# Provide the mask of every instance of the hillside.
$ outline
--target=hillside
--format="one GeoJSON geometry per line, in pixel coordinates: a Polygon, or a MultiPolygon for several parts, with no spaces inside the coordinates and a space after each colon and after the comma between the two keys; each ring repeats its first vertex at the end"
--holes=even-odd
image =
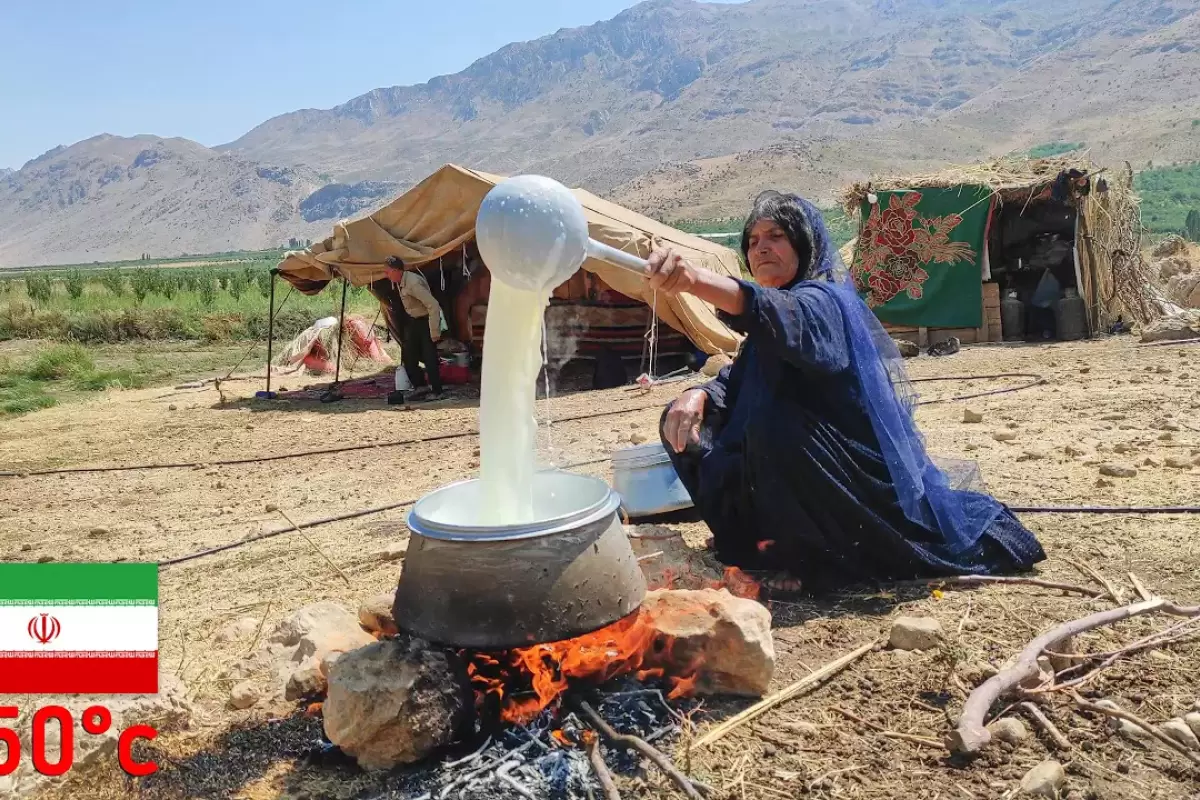
{"type": "Polygon", "coordinates": [[[183,140],[101,137],[53,151],[0,180],[0,265],[270,246],[288,238],[327,236],[333,220],[368,210],[448,161],[503,174],[540,171],[658,216],[678,218],[739,214],[749,197],[771,182],[829,199],[843,183],[877,172],[919,169],[1062,141],[1083,142],[1099,161],[1130,159],[1136,167],[1200,159],[1200,30],[1200,11],[1192,0],[754,0],[739,4],[706,4],[683,0],[651,0],[600,23],[505,47],[458,73],[415,86],[380,88],[328,110],[304,109],[268,120],[235,141],[211,150],[183,140]],[[171,155],[135,166],[145,148],[171,155]]]}

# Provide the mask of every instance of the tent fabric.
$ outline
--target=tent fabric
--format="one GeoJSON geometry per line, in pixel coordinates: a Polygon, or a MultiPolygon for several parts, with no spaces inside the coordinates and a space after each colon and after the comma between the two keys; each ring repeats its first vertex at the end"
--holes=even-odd
{"type": "MultiPolygon", "coordinates": [[[[341,276],[357,287],[385,278],[384,266],[388,256],[397,256],[412,265],[428,264],[458,249],[473,238],[476,213],[486,193],[504,177],[447,164],[394,201],[368,216],[335,224],[332,236],[303,251],[288,253],[278,266],[282,276],[302,291],[319,291],[319,285],[341,276]]],[[[582,190],[572,190],[585,209],[591,238],[645,258],[655,247],[670,246],[697,266],[735,278],[742,276],[739,256],[732,250],[698,236],[687,234],[582,190]]],[[[661,321],[686,335],[695,346],[708,354],[735,353],[742,338],[719,320],[713,307],[689,295],[658,298],[656,308],[661,321]]],[[[655,300],[642,278],[618,268],[589,258],[582,268],[597,275],[616,292],[652,305],[655,300]]]]}

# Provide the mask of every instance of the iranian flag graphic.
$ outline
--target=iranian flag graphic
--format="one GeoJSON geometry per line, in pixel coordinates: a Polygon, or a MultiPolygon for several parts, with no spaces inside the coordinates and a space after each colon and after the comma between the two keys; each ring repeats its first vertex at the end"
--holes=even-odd
{"type": "Polygon", "coordinates": [[[95,694],[158,693],[158,569],[156,564],[47,563],[43,564],[0,564],[0,694],[95,694]]]}

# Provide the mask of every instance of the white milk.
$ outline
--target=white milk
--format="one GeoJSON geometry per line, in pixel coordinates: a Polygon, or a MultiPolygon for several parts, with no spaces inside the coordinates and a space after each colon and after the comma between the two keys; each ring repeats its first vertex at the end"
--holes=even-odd
{"type": "Polygon", "coordinates": [[[477,510],[479,519],[494,526],[534,521],[533,477],[534,473],[537,424],[535,413],[537,375],[542,363],[541,354],[543,315],[549,300],[549,291],[526,291],[513,288],[494,279],[487,307],[479,419],[482,481],[485,507],[477,510]]]}

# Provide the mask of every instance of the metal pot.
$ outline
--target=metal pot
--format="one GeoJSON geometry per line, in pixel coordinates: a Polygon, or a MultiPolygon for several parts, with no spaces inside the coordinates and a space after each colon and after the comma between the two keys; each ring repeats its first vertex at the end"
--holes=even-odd
{"type": "Polygon", "coordinates": [[[479,524],[475,516],[483,504],[482,484],[476,479],[442,487],[419,500],[407,517],[411,538],[395,599],[394,616],[399,629],[444,645],[497,650],[573,638],[602,628],[634,612],[645,598],[646,584],[618,516],[620,497],[602,480],[559,471],[547,471],[534,474],[536,522],[496,527],[479,524]]]}

